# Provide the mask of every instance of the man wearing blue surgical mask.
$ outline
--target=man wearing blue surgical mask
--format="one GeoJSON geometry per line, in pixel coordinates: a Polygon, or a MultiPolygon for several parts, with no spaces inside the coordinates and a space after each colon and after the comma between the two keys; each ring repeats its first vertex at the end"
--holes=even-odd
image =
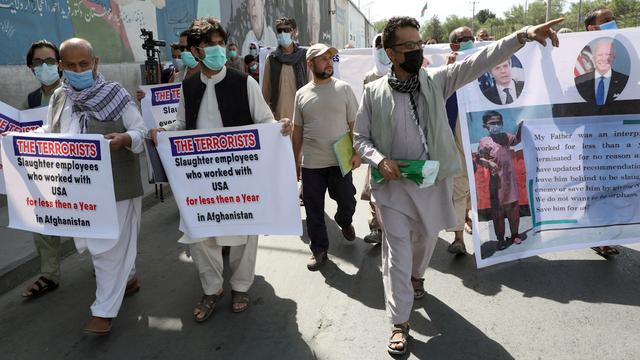
{"type": "Polygon", "coordinates": [[[278,43],[278,48],[267,57],[264,67],[264,73],[262,85],[262,90],[264,97],[274,114],[275,118],[292,118],[293,114],[295,93],[299,89],[309,81],[306,64],[306,50],[300,47],[294,40],[297,36],[297,25],[294,19],[284,17],[276,20],[276,27],[278,43]]]}
{"type": "MultiPolygon", "coordinates": [[[[29,94],[26,101],[22,106],[23,109],[31,109],[49,105],[49,101],[54,92],[62,83],[58,66],[60,59],[59,50],[55,45],[45,39],[33,43],[28,52],[26,58],[27,65],[41,84],[39,88],[29,94]]],[[[22,296],[28,299],[33,299],[55,289],[59,286],[61,274],[60,269],[60,253],[61,237],[34,233],[33,237],[37,251],[40,256],[40,275],[37,280],[25,289],[22,296]]]]}
{"type": "MultiPolygon", "coordinates": [[[[258,83],[251,77],[244,73],[225,66],[227,59],[226,49],[227,33],[218,20],[211,18],[200,18],[192,23],[188,35],[188,45],[192,54],[200,63],[201,72],[183,81],[180,100],[175,122],[160,128],[149,130],[149,137],[157,143],[157,132],[202,129],[213,129],[275,122],[273,115],[263,98],[258,83]]],[[[250,306],[249,290],[254,280],[258,235],[224,236],[194,239],[185,234],[179,241],[189,245],[190,253],[199,271],[203,295],[193,310],[194,322],[203,322],[209,318],[223,294],[223,266],[222,247],[230,246],[229,257],[232,274],[230,282],[232,302],[231,310],[236,314],[245,310],[250,306]]],[[[281,119],[283,136],[290,136],[292,129],[290,119],[281,119]]]]}
{"type": "Polygon", "coordinates": [[[606,8],[602,8],[589,12],[585,17],[584,23],[586,31],[609,30],[614,30],[618,28],[615,19],[615,17],[612,11],[606,8]]]}
{"type": "Polygon", "coordinates": [[[53,93],[61,84],[61,73],[58,67],[58,63],[60,59],[58,48],[53,44],[46,40],[41,40],[33,43],[28,52],[26,58],[26,63],[40,84],[39,88],[29,94],[26,101],[22,106],[23,109],[30,109],[48,105],[49,100],[53,93]]]}
{"type": "MultiPolygon", "coordinates": [[[[465,157],[462,145],[460,122],[458,114],[458,102],[457,93],[455,93],[447,99],[446,107],[449,124],[453,131],[456,146],[462,162],[462,170],[453,180],[453,202],[456,218],[456,225],[446,231],[454,233],[454,240],[447,248],[448,252],[455,254],[466,254],[466,249],[463,230],[471,231],[471,224],[467,216],[468,212],[471,207],[469,182],[468,182],[465,157]]],[[[458,51],[465,51],[474,47],[474,41],[470,27],[463,26],[453,30],[449,35],[450,47],[452,51],[447,58],[447,65],[455,63],[457,59],[458,51]]]]}
{"type": "Polygon", "coordinates": [[[84,39],[72,38],[63,42],[60,47],[60,66],[64,73],[65,80],[61,87],[55,91],[50,101],[46,123],[35,132],[45,133],[88,134],[102,134],[109,142],[116,208],[121,231],[117,237],[109,239],[73,238],[79,253],[88,250],[95,270],[96,282],[96,298],[91,307],[92,316],[84,331],[94,335],[104,335],[110,332],[113,318],[117,316],[124,296],[132,294],[140,289],[135,270],[137,239],[140,225],[142,188],[138,156],[144,149],[143,141],[146,127],[137,106],[126,90],[118,83],[106,80],[98,70],[99,62],[90,43],[84,39]]]}
{"type": "MultiPolygon", "coordinates": [[[[370,233],[363,238],[364,241],[371,244],[380,244],[382,241],[382,231],[376,206],[371,200],[371,188],[369,184],[371,173],[371,167],[367,167],[367,175],[365,180],[365,184],[361,193],[361,200],[369,201],[369,210],[370,216],[368,221],[370,233]]],[[[372,54],[374,61],[374,67],[364,76],[364,85],[374,81],[382,77],[388,73],[391,67],[391,61],[388,57],[382,44],[382,34],[380,33],[375,36],[372,50],[372,54]]]]}
{"type": "Polygon", "coordinates": [[[242,72],[244,72],[244,68],[243,59],[241,59],[239,55],[238,47],[235,43],[231,43],[227,45],[227,55],[228,59],[226,65],[226,66],[242,72]]]}

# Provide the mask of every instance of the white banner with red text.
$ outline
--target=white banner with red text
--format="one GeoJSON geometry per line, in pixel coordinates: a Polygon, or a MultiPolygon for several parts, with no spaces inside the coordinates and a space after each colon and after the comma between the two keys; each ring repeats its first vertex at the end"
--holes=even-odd
{"type": "Polygon", "coordinates": [[[9,217],[9,227],[43,234],[74,237],[111,239],[118,237],[119,231],[111,166],[109,142],[99,135],[32,134],[9,133],[2,138],[2,148],[1,155],[4,166],[4,178],[10,190],[7,194],[9,217]]]}
{"type": "Polygon", "coordinates": [[[281,136],[281,124],[263,124],[239,127],[159,133],[157,149],[175,197],[181,216],[181,230],[193,239],[215,236],[236,235],[302,235],[302,230],[293,153],[289,137],[281,136]]]}

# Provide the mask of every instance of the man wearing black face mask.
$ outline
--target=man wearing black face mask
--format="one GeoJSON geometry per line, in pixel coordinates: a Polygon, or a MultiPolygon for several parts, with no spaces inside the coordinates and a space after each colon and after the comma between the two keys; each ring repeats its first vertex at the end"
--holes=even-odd
{"type": "Polygon", "coordinates": [[[456,222],[452,201],[452,181],[461,169],[460,159],[446,115],[445,100],[459,88],[476,79],[490,68],[508,59],[528,41],[537,41],[544,45],[549,37],[554,46],[558,46],[558,39],[551,27],[564,19],[557,19],[538,26],[527,27],[485,48],[464,61],[433,69],[421,69],[423,58],[418,21],[409,17],[393,17],[386,23],[383,33],[383,45],[393,65],[390,74],[366,85],[354,129],[354,147],[364,160],[376,167],[385,180],[381,183],[372,182],[372,196],[381,213],[385,235],[382,248],[383,278],[387,312],[394,326],[387,350],[393,355],[406,353],[409,330],[409,321],[414,299],[424,298],[423,276],[433,252],[439,231],[454,226],[456,222]],[[400,167],[404,165],[400,160],[433,160],[427,164],[438,173],[434,185],[421,188],[401,176],[400,167]]]}

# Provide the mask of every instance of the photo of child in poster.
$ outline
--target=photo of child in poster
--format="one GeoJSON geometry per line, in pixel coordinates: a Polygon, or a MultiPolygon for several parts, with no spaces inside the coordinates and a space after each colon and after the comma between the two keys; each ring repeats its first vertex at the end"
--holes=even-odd
{"type": "Polygon", "coordinates": [[[522,229],[531,227],[523,227],[521,223],[521,217],[530,217],[529,203],[526,188],[526,173],[522,145],[520,144],[522,123],[509,111],[489,111],[470,114],[469,133],[471,139],[473,171],[476,188],[478,215],[478,222],[487,224],[490,229],[488,236],[490,240],[482,245],[482,258],[489,257],[497,251],[502,251],[513,245],[520,245],[527,238],[522,229]]]}

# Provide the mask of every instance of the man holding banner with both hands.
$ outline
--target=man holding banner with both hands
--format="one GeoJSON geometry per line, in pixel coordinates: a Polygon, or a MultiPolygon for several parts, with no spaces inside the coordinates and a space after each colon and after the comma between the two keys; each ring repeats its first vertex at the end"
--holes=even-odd
{"type": "MultiPolygon", "coordinates": [[[[272,112],[262,96],[260,86],[253,78],[241,72],[225,66],[227,59],[226,43],[228,35],[218,20],[211,18],[201,18],[193,22],[188,30],[187,39],[189,51],[199,62],[201,72],[183,80],[176,121],[164,127],[150,130],[149,135],[157,145],[157,134],[161,131],[171,131],[205,129],[213,129],[275,122],[272,112]]],[[[195,322],[203,322],[210,317],[216,305],[223,296],[223,266],[222,247],[230,246],[229,260],[232,272],[230,281],[232,290],[232,311],[238,313],[249,308],[250,300],[248,292],[254,280],[258,235],[223,236],[192,238],[185,233],[179,241],[188,244],[192,258],[198,268],[204,294],[193,310],[193,314],[195,322]]],[[[290,136],[292,128],[289,119],[281,119],[283,136],[290,136]]]]}

